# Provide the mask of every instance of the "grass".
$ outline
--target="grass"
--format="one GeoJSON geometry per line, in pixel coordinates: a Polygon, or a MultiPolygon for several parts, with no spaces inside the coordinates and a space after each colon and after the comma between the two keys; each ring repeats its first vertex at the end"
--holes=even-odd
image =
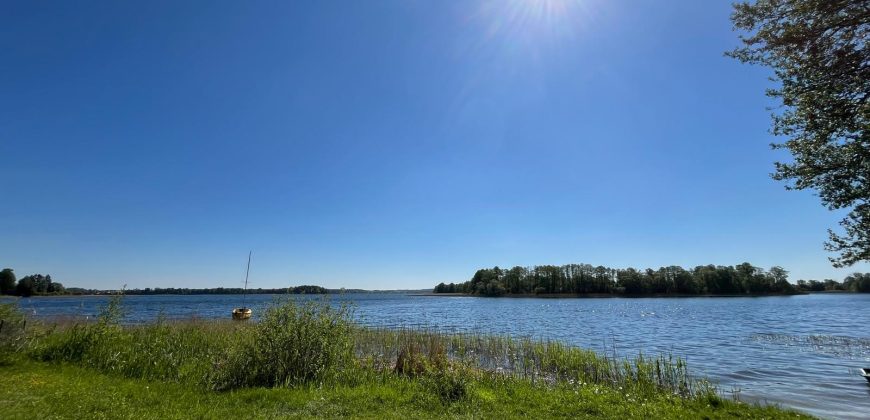
{"type": "Polygon", "coordinates": [[[521,381],[494,383],[474,383],[472,398],[446,405],[418,381],[399,378],[353,386],[274,388],[247,388],[226,392],[209,392],[195,386],[157,381],[137,380],[97,372],[93,370],[64,364],[54,365],[29,361],[0,367],[0,373],[8,386],[0,387],[0,417],[7,419],[55,418],[330,418],[343,417],[372,418],[514,418],[530,416],[534,418],[700,418],[723,419],[748,418],[800,418],[795,414],[775,409],[701,400],[686,401],[668,396],[642,398],[603,386],[577,387],[560,386],[540,387],[521,381]]]}
{"type": "MultiPolygon", "coordinates": [[[[622,359],[602,357],[595,353],[558,343],[469,334],[447,334],[431,331],[370,329],[354,325],[348,307],[335,308],[324,302],[295,303],[291,300],[271,306],[259,322],[184,321],[176,322],[161,320],[145,325],[121,325],[123,309],[120,299],[113,301],[95,322],[68,321],[0,331],[0,348],[10,349],[0,371],[8,386],[0,387],[0,418],[69,417],[137,417],[158,418],[222,417],[236,415],[260,417],[492,417],[763,418],[794,418],[799,414],[774,408],[742,404],[720,398],[713,386],[690,376],[683,361],[669,357],[622,359]]],[[[0,315],[11,319],[18,315],[13,309],[0,307],[0,315]]]]}

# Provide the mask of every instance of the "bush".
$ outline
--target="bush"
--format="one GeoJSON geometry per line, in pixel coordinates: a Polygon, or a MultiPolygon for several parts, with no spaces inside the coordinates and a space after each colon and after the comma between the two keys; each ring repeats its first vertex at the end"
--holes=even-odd
{"type": "Polygon", "coordinates": [[[353,366],[353,346],[351,317],[348,307],[334,308],[325,301],[312,301],[302,304],[289,300],[281,304],[270,307],[253,329],[251,338],[239,341],[226,355],[215,362],[213,373],[209,379],[209,386],[214,389],[228,389],[247,386],[291,386],[334,379],[346,372],[353,366]]]}
{"type": "Polygon", "coordinates": [[[423,383],[427,388],[444,403],[449,403],[456,402],[468,399],[470,395],[469,389],[472,377],[466,368],[454,365],[448,365],[442,368],[433,367],[428,370],[426,374],[422,379],[423,383]]]}
{"type": "Polygon", "coordinates": [[[431,336],[425,339],[425,347],[409,338],[406,343],[399,349],[393,369],[394,373],[409,378],[418,378],[427,389],[442,402],[449,403],[464,400],[469,397],[469,384],[472,378],[468,368],[459,362],[449,360],[442,342],[435,336],[431,336]]]}

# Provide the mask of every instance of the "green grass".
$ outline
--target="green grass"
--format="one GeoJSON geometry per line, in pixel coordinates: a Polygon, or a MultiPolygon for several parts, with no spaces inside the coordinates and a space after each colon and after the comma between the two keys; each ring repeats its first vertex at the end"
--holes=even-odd
{"type": "Polygon", "coordinates": [[[725,419],[748,418],[757,419],[802,418],[798,415],[770,407],[762,408],[717,400],[701,400],[689,401],[665,395],[649,398],[640,397],[602,386],[572,387],[565,386],[543,387],[520,381],[507,381],[498,383],[474,382],[469,400],[445,404],[418,381],[396,377],[379,383],[329,387],[306,386],[290,388],[247,388],[225,392],[208,391],[196,386],[158,381],[136,380],[69,365],[24,361],[0,367],[0,374],[4,379],[4,386],[0,388],[0,417],[8,419],[57,418],[327,418],[345,417],[366,418],[523,418],[697,418],[725,419]]]}
{"type": "Polygon", "coordinates": [[[431,331],[370,329],[353,324],[349,308],[333,308],[325,302],[298,304],[291,301],[275,303],[258,322],[196,321],[170,322],[162,319],[146,325],[120,325],[123,309],[120,299],[113,301],[95,321],[32,322],[24,329],[24,320],[12,307],[0,305],[0,314],[17,327],[0,330],[0,347],[6,351],[0,369],[5,385],[0,388],[0,418],[64,417],[175,418],[243,416],[266,417],[476,417],[721,418],[791,418],[799,415],[776,408],[741,404],[723,399],[709,383],[691,376],[682,360],[668,357],[610,358],[561,343],[474,334],[448,334],[431,331]]]}

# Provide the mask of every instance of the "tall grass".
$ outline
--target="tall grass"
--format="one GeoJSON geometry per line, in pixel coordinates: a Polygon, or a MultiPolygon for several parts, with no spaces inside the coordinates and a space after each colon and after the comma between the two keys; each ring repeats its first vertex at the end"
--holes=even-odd
{"type": "Polygon", "coordinates": [[[506,377],[550,384],[560,383],[577,384],[595,384],[632,389],[638,392],[655,393],[666,392],[685,397],[707,395],[716,391],[708,381],[691,377],[683,359],[663,355],[652,358],[641,355],[630,359],[604,356],[556,341],[543,341],[482,334],[462,334],[403,329],[398,330],[386,329],[358,328],[355,332],[356,353],[359,357],[369,359],[372,366],[387,366],[392,363],[408,371],[408,355],[417,355],[410,367],[416,369],[421,359],[435,366],[445,359],[471,368],[475,371],[492,377],[506,377]]]}
{"type": "Polygon", "coordinates": [[[285,303],[268,308],[260,321],[239,337],[223,356],[216,360],[213,373],[208,381],[212,388],[224,389],[248,386],[292,386],[318,381],[334,381],[346,378],[353,359],[353,344],[349,308],[344,306],[336,309],[323,302],[310,301],[301,305],[289,300],[285,303]]]}
{"type": "Polygon", "coordinates": [[[249,386],[290,386],[319,381],[339,379],[346,366],[352,366],[352,347],[350,314],[347,308],[335,309],[323,302],[311,302],[300,305],[290,300],[273,304],[258,323],[242,323],[230,321],[168,321],[161,319],[150,324],[125,326],[120,323],[123,315],[121,302],[119,298],[111,300],[95,321],[51,326],[28,348],[29,355],[37,360],[71,362],[104,371],[118,373],[128,377],[197,383],[218,390],[249,386]]]}
{"type": "Polygon", "coordinates": [[[510,381],[524,381],[543,386],[603,386],[626,389],[639,394],[656,395],[665,394],[688,398],[709,398],[715,391],[707,382],[692,379],[682,360],[664,356],[653,358],[640,356],[630,359],[603,356],[559,342],[522,339],[480,334],[452,334],[421,330],[364,328],[353,323],[348,307],[333,307],[326,301],[297,302],[290,300],[274,303],[257,322],[209,321],[167,321],[163,319],[144,325],[122,325],[123,306],[119,298],[112,301],[94,321],[41,326],[38,332],[31,332],[28,344],[17,349],[41,361],[72,363],[129,377],[196,384],[213,390],[225,390],[244,387],[287,387],[338,384],[350,385],[400,379],[419,383],[444,402],[452,402],[470,398],[474,384],[510,381]]]}
{"type": "Polygon", "coordinates": [[[230,344],[234,335],[232,325],[220,326],[214,323],[196,322],[168,322],[162,319],[150,324],[134,326],[122,326],[123,309],[120,297],[116,297],[101,311],[95,322],[82,321],[48,326],[34,338],[27,353],[37,360],[71,362],[107,372],[117,373],[132,378],[155,379],[176,382],[199,381],[211,368],[209,360],[217,356],[223,346],[230,344]]]}
{"type": "Polygon", "coordinates": [[[25,341],[26,323],[27,321],[19,309],[16,303],[2,303],[0,306],[0,365],[11,363],[14,357],[25,345],[25,341]]]}

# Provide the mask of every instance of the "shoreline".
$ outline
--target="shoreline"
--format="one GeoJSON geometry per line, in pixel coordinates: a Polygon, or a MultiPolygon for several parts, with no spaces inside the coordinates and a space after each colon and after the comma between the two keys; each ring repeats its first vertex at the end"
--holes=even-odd
{"type": "MultiPolygon", "coordinates": [[[[400,411],[405,418],[421,418],[452,417],[534,418],[577,417],[578,413],[594,414],[598,418],[689,418],[737,416],[748,418],[799,418],[803,415],[793,409],[737,402],[702,378],[690,375],[683,359],[664,355],[615,358],[559,341],[521,339],[494,334],[380,329],[355,324],[347,311],[333,309],[326,301],[304,309],[291,301],[273,309],[264,322],[148,323],[131,325],[119,323],[120,302],[106,310],[97,322],[54,325],[38,322],[12,323],[9,332],[27,344],[6,355],[0,371],[14,383],[28,384],[24,394],[39,397],[22,401],[20,386],[0,391],[0,399],[12,400],[0,413],[24,418],[36,412],[90,417],[118,399],[92,390],[120,387],[129,390],[120,408],[131,418],[155,413],[153,400],[175,401],[173,410],[160,413],[160,417],[212,417],[267,416],[279,407],[285,415],[344,417],[347,412],[360,417],[387,418],[400,411]],[[329,401],[330,412],[310,402],[329,401]],[[61,403],[47,397],[61,393],[66,397],[61,403]],[[307,355],[320,352],[329,356],[313,359],[307,355]],[[295,331],[308,331],[307,337],[299,339],[295,331]],[[488,365],[486,360],[500,360],[497,366],[488,365]],[[253,393],[269,398],[245,398],[253,393]],[[265,374],[249,375],[252,368],[265,374]],[[47,337],[38,342],[28,337],[47,337]]],[[[7,312],[10,319],[27,321],[25,313],[7,312]]]]}
{"type": "MultiPolygon", "coordinates": [[[[783,297],[814,294],[810,292],[784,293],[748,294],[606,294],[600,293],[578,294],[574,293],[540,294],[507,294],[499,296],[490,296],[474,294],[460,293],[432,293],[422,294],[412,294],[408,296],[433,297],[466,297],[489,298],[515,298],[519,299],[532,298],[559,299],[589,299],[622,298],[636,299],[647,298],[725,298],[748,297],[783,297]]],[[[844,293],[859,293],[857,292],[841,292],[844,293]]]]}
{"type": "MultiPolygon", "coordinates": [[[[827,291],[803,291],[791,293],[736,294],[615,294],[597,293],[579,294],[575,293],[519,294],[507,294],[499,296],[491,296],[462,293],[445,293],[423,292],[411,290],[395,290],[393,291],[366,291],[339,293],[311,294],[273,293],[247,293],[247,295],[303,296],[330,296],[350,294],[395,294],[416,297],[466,297],[489,298],[514,298],[518,299],[533,298],[558,299],[587,299],[620,298],[638,299],[643,298],[725,298],[748,297],[782,297],[821,294],[862,294],[862,292],[835,290],[827,291]]],[[[28,298],[50,298],[107,297],[118,296],[118,294],[104,293],[100,294],[74,294],[52,295],[36,295],[26,296],[4,295],[0,296],[0,300],[12,300],[28,298]]],[[[242,295],[245,293],[233,294],[192,293],[187,294],[171,293],[163,294],[120,294],[125,297],[140,296],[232,296],[242,295]]]]}

